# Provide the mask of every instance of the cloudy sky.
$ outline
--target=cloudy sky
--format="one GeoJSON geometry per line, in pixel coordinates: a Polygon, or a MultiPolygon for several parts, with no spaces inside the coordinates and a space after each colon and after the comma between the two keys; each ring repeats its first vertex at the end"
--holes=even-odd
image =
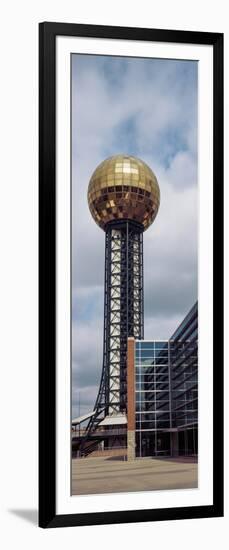
{"type": "Polygon", "coordinates": [[[171,335],[197,298],[197,70],[197,62],[193,61],[124,58],[73,54],[72,59],[72,286],[72,401],[74,417],[92,410],[97,393],[102,368],[104,279],[104,232],[93,222],[87,203],[87,189],[89,180],[96,166],[107,157],[120,153],[136,155],[146,162],[156,174],[161,190],[161,204],[155,223],[144,233],[144,291],[145,339],[166,339],[171,335]]]}

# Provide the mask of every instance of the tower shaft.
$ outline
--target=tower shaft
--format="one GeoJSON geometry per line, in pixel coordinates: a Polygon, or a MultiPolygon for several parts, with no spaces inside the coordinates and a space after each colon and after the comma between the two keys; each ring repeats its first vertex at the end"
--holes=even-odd
{"type": "Polygon", "coordinates": [[[143,339],[143,333],[143,229],[142,225],[131,220],[117,220],[107,225],[105,239],[105,286],[104,309],[104,357],[103,361],[104,383],[105,415],[111,415],[126,411],[127,397],[126,366],[127,352],[127,338],[133,336],[137,339],[143,339]]]}

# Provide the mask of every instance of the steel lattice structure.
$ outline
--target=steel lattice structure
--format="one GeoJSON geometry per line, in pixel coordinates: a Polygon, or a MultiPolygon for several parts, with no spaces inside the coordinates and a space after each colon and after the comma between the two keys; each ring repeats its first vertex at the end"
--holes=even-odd
{"type": "Polygon", "coordinates": [[[119,220],[111,222],[107,225],[105,236],[105,281],[104,304],[104,333],[103,366],[99,391],[95,406],[96,413],[89,423],[88,430],[94,429],[104,416],[126,411],[127,390],[126,373],[127,340],[129,336],[133,336],[137,339],[142,339],[144,335],[143,296],[143,226],[131,220],[119,220]]]}

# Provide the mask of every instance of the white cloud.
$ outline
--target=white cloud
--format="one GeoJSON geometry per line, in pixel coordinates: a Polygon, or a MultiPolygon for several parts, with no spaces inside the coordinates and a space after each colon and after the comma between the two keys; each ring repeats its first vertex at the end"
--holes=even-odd
{"type": "Polygon", "coordinates": [[[168,181],[174,185],[174,187],[180,187],[183,191],[187,189],[187,187],[196,183],[197,179],[197,166],[196,162],[193,157],[189,152],[183,151],[179,151],[173,159],[170,165],[168,172],[168,181]]]}

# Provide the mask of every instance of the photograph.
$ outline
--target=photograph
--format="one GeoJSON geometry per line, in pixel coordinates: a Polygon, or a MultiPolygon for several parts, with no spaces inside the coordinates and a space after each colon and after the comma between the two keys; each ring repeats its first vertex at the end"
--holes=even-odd
{"type": "Polygon", "coordinates": [[[178,59],[72,53],[71,58],[71,279],[71,444],[71,495],[96,495],[148,491],[189,490],[198,487],[198,203],[198,61],[194,59],[178,59]]]}

